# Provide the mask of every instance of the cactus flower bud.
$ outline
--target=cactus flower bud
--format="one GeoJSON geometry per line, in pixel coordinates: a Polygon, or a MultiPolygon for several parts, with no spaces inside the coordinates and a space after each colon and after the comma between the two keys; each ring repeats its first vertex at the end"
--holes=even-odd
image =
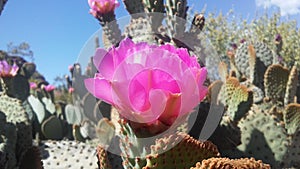
{"type": "Polygon", "coordinates": [[[56,86],[52,85],[48,84],[50,85],[44,86],[44,89],[48,92],[50,92],[54,90],[56,88],[54,87],[56,86]]]}
{"type": "Polygon", "coordinates": [[[116,8],[120,5],[118,1],[116,0],[88,0],[88,3],[91,9],[90,8],[90,13],[94,16],[95,16],[99,13],[100,14],[105,14],[111,12],[113,12],[115,9],[116,8]]]}
{"type": "Polygon", "coordinates": [[[282,36],[279,34],[278,33],[275,37],[275,41],[278,42],[280,42],[282,40],[282,36]]]}
{"type": "Polygon", "coordinates": [[[0,60],[0,76],[3,77],[12,77],[16,76],[19,69],[19,68],[16,64],[15,62],[12,66],[8,64],[6,60],[2,60],[1,62],[0,60]]]}
{"type": "Polygon", "coordinates": [[[30,89],[36,89],[37,88],[37,84],[34,82],[30,82],[30,89]]]}

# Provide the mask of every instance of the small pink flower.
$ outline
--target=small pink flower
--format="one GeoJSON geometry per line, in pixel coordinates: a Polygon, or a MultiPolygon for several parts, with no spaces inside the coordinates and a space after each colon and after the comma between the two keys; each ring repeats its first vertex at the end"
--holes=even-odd
{"type": "Polygon", "coordinates": [[[153,124],[159,122],[169,126],[179,117],[189,113],[203,100],[207,92],[207,88],[203,84],[206,78],[207,72],[206,68],[201,68],[195,56],[190,56],[186,48],[176,48],[171,45],[164,45],[160,46],[150,45],[146,43],[139,43],[135,44],[131,39],[128,38],[120,42],[119,48],[112,47],[108,52],[103,49],[98,48],[94,57],[94,63],[99,72],[93,78],[85,79],[85,85],[89,92],[98,98],[116,107],[121,115],[127,119],[135,122],[153,124]]]}
{"type": "Polygon", "coordinates": [[[54,90],[55,88],[55,86],[50,84],[46,86],[44,86],[44,89],[48,92],[50,92],[54,90]]]}
{"type": "Polygon", "coordinates": [[[93,16],[97,16],[97,13],[104,14],[114,11],[120,4],[119,3],[117,0],[88,0],[88,3],[91,9],[90,8],[90,12],[93,16]]]}
{"type": "Polygon", "coordinates": [[[69,71],[73,71],[74,67],[73,65],[69,65],[68,68],[69,71]]]}
{"type": "Polygon", "coordinates": [[[70,87],[68,90],[69,93],[72,93],[76,90],[72,87],[70,87]]]}
{"type": "Polygon", "coordinates": [[[16,64],[15,62],[12,66],[8,64],[6,60],[2,60],[1,62],[0,60],[0,72],[1,70],[0,75],[2,77],[12,77],[16,76],[19,69],[19,68],[16,64]]]}
{"type": "Polygon", "coordinates": [[[37,88],[37,84],[34,82],[30,82],[30,89],[36,89],[37,88]]]}

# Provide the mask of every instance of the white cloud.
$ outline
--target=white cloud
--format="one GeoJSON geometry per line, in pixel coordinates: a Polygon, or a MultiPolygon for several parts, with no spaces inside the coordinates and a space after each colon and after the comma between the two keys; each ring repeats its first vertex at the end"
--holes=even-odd
{"type": "Polygon", "coordinates": [[[283,16],[287,15],[291,15],[300,14],[300,0],[256,0],[256,4],[259,8],[260,7],[268,8],[272,6],[276,6],[279,7],[282,15],[283,16]]]}

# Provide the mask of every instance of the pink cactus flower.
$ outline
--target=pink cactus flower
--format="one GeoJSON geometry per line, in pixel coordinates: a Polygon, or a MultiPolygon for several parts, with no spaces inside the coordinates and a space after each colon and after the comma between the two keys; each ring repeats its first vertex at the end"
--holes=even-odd
{"type": "Polygon", "coordinates": [[[30,89],[36,89],[37,88],[37,84],[34,82],[30,82],[30,89]]]}
{"type": "Polygon", "coordinates": [[[72,93],[76,90],[72,87],[70,87],[68,90],[69,93],[72,93]]]}
{"type": "Polygon", "coordinates": [[[12,77],[16,76],[19,69],[19,68],[16,64],[15,62],[12,66],[8,64],[6,60],[2,60],[1,62],[0,60],[0,76],[3,77],[12,77]]]}
{"type": "Polygon", "coordinates": [[[50,84],[46,86],[44,86],[44,89],[48,92],[50,92],[54,90],[55,88],[55,86],[50,84]]]}
{"type": "Polygon", "coordinates": [[[119,7],[120,4],[119,3],[117,0],[88,0],[88,3],[91,9],[90,8],[90,12],[95,18],[97,15],[97,13],[104,14],[114,11],[117,7],[119,7]]]}
{"type": "Polygon", "coordinates": [[[201,68],[195,56],[190,56],[188,52],[185,48],[176,48],[171,45],[164,45],[160,46],[150,45],[146,43],[134,43],[130,38],[121,41],[118,48],[113,47],[108,51],[98,48],[94,57],[94,63],[99,72],[93,78],[85,79],[85,85],[89,92],[98,98],[112,105],[118,109],[121,116],[133,122],[142,123],[153,124],[158,122],[168,126],[172,125],[177,118],[191,112],[204,98],[207,92],[207,88],[203,85],[206,78],[207,72],[206,68],[201,68]]]}
{"type": "Polygon", "coordinates": [[[73,71],[74,67],[73,65],[69,65],[68,68],[69,71],[73,71]]]}

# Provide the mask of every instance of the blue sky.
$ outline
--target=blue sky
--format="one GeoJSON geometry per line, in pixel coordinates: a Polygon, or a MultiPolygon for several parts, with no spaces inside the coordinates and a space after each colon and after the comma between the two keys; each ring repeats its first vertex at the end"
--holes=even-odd
{"type": "MultiPolygon", "coordinates": [[[[43,74],[51,84],[56,76],[61,76],[68,73],[68,66],[77,61],[79,55],[82,54],[81,50],[87,41],[100,27],[97,21],[88,13],[89,9],[87,0],[74,0],[70,1],[54,0],[49,1],[33,0],[8,0],[0,19],[0,49],[7,50],[6,45],[10,42],[17,44],[25,41],[29,43],[34,53],[35,61],[38,71],[43,74]]],[[[240,14],[244,17],[253,17],[257,11],[262,10],[266,7],[269,8],[277,7],[283,10],[285,15],[291,14],[295,17],[300,15],[294,15],[299,13],[300,5],[299,0],[285,0],[283,4],[281,0],[248,0],[247,2],[239,0],[190,0],[188,2],[189,6],[193,7],[193,11],[200,11],[205,3],[207,6],[207,12],[214,11],[221,11],[225,13],[233,7],[236,14],[240,14]]],[[[117,18],[128,15],[121,1],[121,6],[116,10],[117,18]]],[[[92,50],[95,47],[90,45],[92,50]]]]}

